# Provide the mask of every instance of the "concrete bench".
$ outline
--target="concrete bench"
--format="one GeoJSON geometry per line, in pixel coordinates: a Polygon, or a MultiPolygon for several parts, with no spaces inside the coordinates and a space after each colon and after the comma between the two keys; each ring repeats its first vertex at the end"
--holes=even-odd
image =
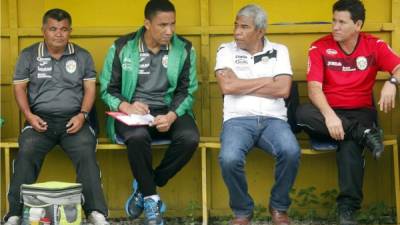
{"type": "MultiPolygon", "coordinates": [[[[201,137],[200,139],[199,148],[201,152],[201,162],[202,188],[202,213],[203,225],[207,225],[208,221],[209,207],[208,198],[207,167],[207,151],[216,150],[220,149],[219,137],[201,137]]],[[[390,147],[393,152],[393,167],[395,186],[396,207],[397,217],[397,222],[400,223],[400,188],[399,161],[397,137],[393,135],[385,136],[384,145],[390,147]]],[[[5,185],[8,189],[10,182],[11,169],[10,152],[13,149],[18,149],[18,142],[14,139],[12,140],[3,140],[0,144],[1,151],[4,151],[5,179],[5,185]]],[[[97,150],[122,150],[126,149],[125,145],[116,144],[110,143],[108,139],[100,138],[97,146],[97,150]]],[[[304,142],[300,142],[302,149],[302,155],[311,155],[326,154],[334,151],[316,151],[307,146],[304,142]]],[[[155,146],[157,148],[164,148],[168,145],[163,144],[155,146]]],[[[9,207],[6,203],[6,210],[8,211],[9,207]]]]}

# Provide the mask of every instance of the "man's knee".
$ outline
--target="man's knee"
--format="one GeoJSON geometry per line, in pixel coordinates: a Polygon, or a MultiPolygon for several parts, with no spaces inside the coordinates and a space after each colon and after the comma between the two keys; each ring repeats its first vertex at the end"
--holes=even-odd
{"type": "Polygon", "coordinates": [[[72,139],[72,144],[73,144],[78,147],[84,146],[82,147],[88,148],[92,150],[96,147],[97,141],[95,136],[91,133],[81,133],[83,134],[76,135],[74,139],[72,139]]]}
{"type": "Polygon", "coordinates": [[[30,147],[26,146],[19,148],[18,155],[17,159],[18,158],[20,160],[28,160],[28,161],[32,160],[36,158],[37,154],[35,151],[35,148],[30,147]]]}
{"type": "Polygon", "coordinates": [[[140,154],[147,151],[151,149],[151,137],[148,133],[142,132],[137,132],[135,131],[126,136],[124,142],[127,147],[128,153],[133,155],[140,154]]]}
{"type": "Polygon", "coordinates": [[[313,110],[313,105],[308,103],[306,104],[299,105],[296,111],[296,118],[298,123],[301,123],[308,120],[306,119],[310,117],[310,114],[313,110]]]}
{"type": "Polygon", "coordinates": [[[186,148],[195,150],[199,143],[200,137],[199,138],[199,133],[196,131],[189,131],[184,133],[181,139],[182,142],[186,148]]]}
{"type": "Polygon", "coordinates": [[[223,171],[230,171],[236,169],[234,168],[239,168],[244,167],[245,161],[243,157],[241,155],[233,153],[236,151],[224,151],[222,148],[218,158],[220,166],[223,171]]]}
{"type": "Polygon", "coordinates": [[[84,146],[86,147],[82,147],[78,154],[79,156],[80,161],[89,162],[96,162],[96,155],[95,146],[84,146]]]}
{"type": "Polygon", "coordinates": [[[282,149],[281,154],[282,158],[286,161],[292,163],[298,162],[300,159],[301,155],[301,151],[299,147],[294,145],[289,145],[291,146],[287,146],[282,149]]]}
{"type": "Polygon", "coordinates": [[[126,132],[125,135],[125,137],[123,137],[126,144],[136,144],[145,142],[149,142],[151,141],[151,137],[147,130],[148,129],[138,129],[132,128],[135,129],[130,132],[126,132]]]}
{"type": "Polygon", "coordinates": [[[35,144],[33,144],[37,141],[34,136],[26,135],[21,135],[19,138],[19,145],[18,158],[19,160],[23,160],[25,159],[29,161],[33,161],[36,157],[37,158],[38,153],[35,147],[35,144]]]}

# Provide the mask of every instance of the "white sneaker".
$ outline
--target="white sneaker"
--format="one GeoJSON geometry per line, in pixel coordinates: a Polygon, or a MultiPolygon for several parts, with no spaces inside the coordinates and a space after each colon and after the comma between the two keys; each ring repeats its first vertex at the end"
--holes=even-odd
{"type": "Polygon", "coordinates": [[[103,214],[97,211],[92,211],[89,216],[88,218],[88,222],[93,225],[109,225],[109,222],[108,222],[103,214]]]}
{"type": "Polygon", "coordinates": [[[12,216],[8,218],[7,222],[4,223],[4,225],[19,225],[21,224],[20,217],[18,216],[12,216]]]}

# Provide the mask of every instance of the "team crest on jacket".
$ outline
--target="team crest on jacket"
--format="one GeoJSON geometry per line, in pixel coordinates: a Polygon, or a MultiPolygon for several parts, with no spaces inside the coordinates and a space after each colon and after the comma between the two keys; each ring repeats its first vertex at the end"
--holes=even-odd
{"type": "Polygon", "coordinates": [[[125,70],[129,71],[132,70],[132,60],[129,58],[124,58],[123,61],[122,65],[122,69],[125,70]]]}
{"type": "Polygon", "coordinates": [[[66,69],[68,73],[74,73],[76,71],[77,65],[76,61],[74,60],[68,60],[65,65],[66,69]]]}
{"type": "Polygon", "coordinates": [[[162,65],[165,67],[163,68],[167,68],[168,64],[168,55],[164,55],[162,58],[162,65]]]}
{"type": "Polygon", "coordinates": [[[357,68],[360,70],[365,70],[367,68],[368,64],[367,58],[363,56],[359,56],[358,58],[357,56],[356,62],[357,68]]]}

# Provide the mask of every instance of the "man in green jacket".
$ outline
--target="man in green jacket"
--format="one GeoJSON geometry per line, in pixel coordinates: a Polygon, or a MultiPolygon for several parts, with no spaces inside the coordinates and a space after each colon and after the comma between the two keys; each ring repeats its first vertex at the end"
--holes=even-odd
{"type": "Polygon", "coordinates": [[[154,122],[149,126],[129,126],[109,117],[107,123],[107,133],[114,142],[118,136],[127,146],[129,163],[133,174],[137,182],[138,187],[127,201],[125,208],[129,217],[136,218],[144,211],[145,217],[145,224],[164,224],[160,212],[165,208],[156,191],[157,186],[162,187],[190,160],[198,145],[199,139],[199,133],[192,113],[193,95],[198,86],[196,76],[196,57],[194,49],[189,41],[175,34],[175,8],[171,2],[164,0],[153,0],[148,2],[145,8],[145,25],[135,32],[117,39],[108,51],[100,79],[101,85],[101,98],[111,111],[117,111],[127,114],[137,114],[141,115],[150,114],[154,116],[154,122]],[[151,143],[154,138],[167,138],[172,141],[159,166],[153,170],[152,166],[151,143]]]}

